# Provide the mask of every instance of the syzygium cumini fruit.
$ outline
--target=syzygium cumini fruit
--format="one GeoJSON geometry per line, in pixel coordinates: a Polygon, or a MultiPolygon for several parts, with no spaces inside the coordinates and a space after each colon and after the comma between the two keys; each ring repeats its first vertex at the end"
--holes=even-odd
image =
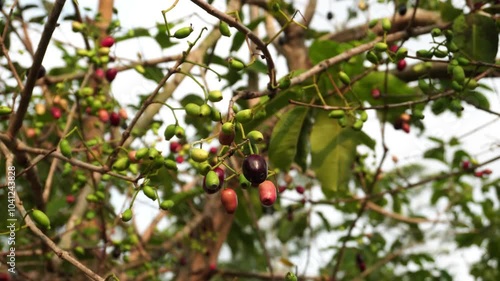
{"type": "Polygon", "coordinates": [[[131,220],[133,215],[132,210],[130,209],[126,209],[121,215],[121,219],[123,222],[127,222],[131,220]]]}
{"type": "Polygon", "coordinates": [[[161,202],[160,207],[162,210],[169,210],[175,205],[174,201],[170,200],[163,200],[165,201],[161,202]]]}
{"type": "Polygon", "coordinates": [[[139,160],[143,159],[145,156],[149,154],[149,148],[141,148],[137,150],[135,156],[136,159],[139,160]]]}
{"type": "Polygon", "coordinates": [[[232,214],[236,211],[238,204],[238,198],[236,193],[233,189],[227,188],[221,192],[221,202],[224,208],[228,214],[232,214]]]}
{"type": "Polygon", "coordinates": [[[209,152],[204,150],[200,148],[192,148],[190,154],[191,158],[195,161],[199,163],[203,162],[207,160],[209,156],[209,152]]]}
{"type": "Polygon", "coordinates": [[[222,21],[220,21],[219,28],[219,32],[220,30],[221,35],[228,37],[232,35],[231,34],[229,26],[226,22],[222,21]]]}
{"type": "Polygon", "coordinates": [[[164,134],[165,140],[170,140],[174,135],[175,137],[176,126],[175,124],[171,124],[167,126],[164,132],[164,134]]]}
{"type": "Polygon", "coordinates": [[[129,166],[130,163],[128,157],[120,157],[122,158],[118,158],[113,165],[112,168],[117,171],[122,171],[126,170],[129,166]]]}
{"type": "Polygon", "coordinates": [[[253,116],[252,115],[252,110],[250,109],[244,109],[246,110],[242,110],[236,113],[235,118],[237,121],[243,124],[244,124],[252,120],[253,116]]]}
{"type": "Polygon", "coordinates": [[[184,27],[179,29],[175,32],[173,36],[178,39],[183,39],[187,37],[192,33],[193,29],[190,25],[189,27],[184,27]]]}
{"type": "Polygon", "coordinates": [[[258,131],[254,130],[248,133],[246,137],[253,143],[255,144],[260,143],[264,140],[264,137],[262,133],[258,131]]]}
{"type": "Polygon", "coordinates": [[[50,229],[51,228],[50,224],[50,220],[47,215],[43,212],[39,210],[33,210],[31,216],[33,220],[38,225],[46,229],[50,229]]]}
{"type": "Polygon", "coordinates": [[[262,156],[256,154],[252,154],[245,158],[243,162],[242,167],[243,173],[246,179],[251,182],[255,186],[265,181],[268,174],[267,163],[262,156]]]}
{"type": "Polygon", "coordinates": [[[149,198],[154,201],[157,199],[156,193],[154,188],[150,186],[147,185],[142,188],[143,193],[149,198]]]}
{"type": "Polygon", "coordinates": [[[276,200],[277,199],[277,195],[276,188],[273,182],[268,180],[265,181],[261,183],[260,183],[258,187],[259,191],[259,198],[263,206],[272,206],[276,200]]]}
{"type": "Polygon", "coordinates": [[[213,171],[209,171],[204,178],[203,187],[206,192],[210,194],[212,194],[216,192],[220,189],[221,186],[218,174],[215,171],[211,170],[213,171]]]}
{"type": "Polygon", "coordinates": [[[222,100],[223,98],[222,92],[219,90],[212,90],[214,91],[210,91],[208,95],[208,100],[212,102],[218,102],[222,100]]]}
{"type": "Polygon", "coordinates": [[[72,157],[72,149],[70,144],[68,140],[66,139],[62,139],[59,145],[59,147],[61,152],[65,157],[70,158],[72,157]]]}

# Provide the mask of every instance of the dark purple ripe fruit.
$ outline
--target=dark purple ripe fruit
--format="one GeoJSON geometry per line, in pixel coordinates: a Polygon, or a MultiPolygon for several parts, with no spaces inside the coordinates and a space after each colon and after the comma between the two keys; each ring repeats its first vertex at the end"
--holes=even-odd
{"type": "Polygon", "coordinates": [[[262,156],[256,154],[252,154],[247,157],[243,162],[242,168],[245,178],[252,183],[252,185],[256,186],[265,181],[267,177],[268,173],[267,167],[267,163],[262,156]]]}
{"type": "Polygon", "coordinates": [[[366,269],[366,265],[363,258],[361,254],[357,253],[359,254],[356,254],[356,263],[360,271],[360,272],[364,272],[366,269]]]}

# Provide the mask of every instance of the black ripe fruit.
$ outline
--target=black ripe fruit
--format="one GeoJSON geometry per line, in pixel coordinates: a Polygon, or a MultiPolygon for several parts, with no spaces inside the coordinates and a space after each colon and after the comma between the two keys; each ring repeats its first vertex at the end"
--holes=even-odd
{"type": "Polygon", "coordinates": [[[267,163],[262,156],[256,154],[252,154],[247,157],[243,162],[242,167],[243,173],[246,179],[256,186],[266,180],[268,173],[267,167],[267,163]]]}
{"type": "Polygon", "coordinates": [[[407,7],[406,4],[403,3],[399,5],[398,8],[398,12],[400,16],[404,16],[405,15],[407,11],[407,7]]]}
{"type": "Polygon", "coordinates": [[[327,14],[327,16],[326,16],[328,20],[334,19],[333,18],[333,14],[330,10],[327,14]]]}

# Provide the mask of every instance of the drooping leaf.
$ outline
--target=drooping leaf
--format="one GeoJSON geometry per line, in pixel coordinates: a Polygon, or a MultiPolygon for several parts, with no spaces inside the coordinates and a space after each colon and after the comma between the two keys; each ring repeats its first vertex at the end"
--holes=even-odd
{"type": "Polygon", "coordinates": [[[424,152],[424,158],[433,159],[446,163],[445,158],[444,160],[445,154],[445,150],[443,146],[439,146],[439,147],[432,148],[424,152]]]}
{"type": "Polygon", "coordinates": [[[461,51],[471,58],[480,61],[494,63],[498,49],[498,31],[494,20],[490,17],[485,16],[478,13],[471,13],[467,15],[461,15],[455,19],[452,28],[454,35],[453,41],[455,42],[461,51]]]}
{"type": "MultiPolygon", "coordinates": [[[[335,120],[328,118],[328,112],[324,111],[320,111],[317,115],[312,130],[310,139],[312,155],[312,160],[311,167],[315,172],[318,179],[321,183],[323,192],[326,197],[332,197],[337,190],[345,190],[352,174],[351,167],[355,159],[357,145],[368,140],[362,132],[355,131],[349,128],[341,128],[335,120]]],[[[373,141],[366,143],[369,146],[374,145],[373,141]]]]}
{"type": "Polygon", "coordinates": [[[308,107],[294,107],[289,111],[282,115],[275,127],[272,134],[269,147],[269,157],[272,164],[276,167],[283,170],[288,170],[294,159],[296,154],[300,136],[306,133],[301,131],[303,127],[303,124],[308,112],[308,107]]]}

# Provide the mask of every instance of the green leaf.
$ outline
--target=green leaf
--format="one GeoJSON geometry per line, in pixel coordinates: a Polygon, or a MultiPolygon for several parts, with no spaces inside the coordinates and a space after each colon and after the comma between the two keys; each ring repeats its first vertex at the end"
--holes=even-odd
{"type": "Polygon", "coordinates": [[[357,144],[364,143],[368,146],[374,145],[373,141],[369,142],[366,140],[371,140],[368,136],[368,139],[363,132],[354,131],[348,128],[344,129],[340,127],[336,121],[328,118],[328,112],[324,111],[320,111],[317,115],[312,130],[310,139],[312,154],[312,160],[311,167],[316,173],[317,178],[321,183],[323,192],[325,196],[330,198],[339,190],[345,190],[351,177],[352,171],[351,167],[355,159],[357,144]]]}
{"type": "Polygon", "coordinates": [[[286,218],[281,219],[279,225],[277,237],[283,243],[295,237],[302,236],[304,231],[308,225],[307,220],[307,212],[296,212],[294,216],[293,220],[291,221],[286,218]]]}
{"type": "Polygon", "coordinates": [[[144,66],[144,68],[145,72],[142,74],[145,78],[153,81],[157,83],[159,83],[162,78],[164,77],[163,73],[161,69],[155,66],[144,66]]]}
{"type": "Polygon", "coordinates": [[[449,0],[444,3],[440,3],[440,7],[441,17],[443,21],[448,22],[452,22],[452,21],[463,13],[462,9],[458,9],[454,7],[451,0],[449,0]]]}
{"type": "Polygon", "coordinates": [[[462,53],[463,52],[469,57],[475,60],[486,62],[494,63],[498,49],[498,31],[495,22],[491,17],[487,17],[477,13],[472,13],[467,15],[462,15],[455,19],[452,28],[454,35],[453,41],[456,43],[462,53]]]}
{"type": "Polygon", "coordinates": [[[433,148],[428,150],[424,152],[424,158],[433,159],[440,161],[446,164],[446,162],[444,158],[445,156],[445,150],[443,146],[441,146],[439,147],[433,148]]]}
{"type": "MultiPolygon", "coordinates": [[[[231,52],[239,50],[245,41],[246,35],[241,32],[239,32],[235,34],[232,45],[230,49],[231,52]]],[[[264,19],[264,17],[260,17],[256,19],[246,26],[251,30],[254,30],[264,19]]]]}
{"type": "Polygon", "coordinates": [[[309,134],[311,130],[312,126],[312,122],[311,119],[306,117],[306,118],[302,126],[301,133],[298,140],[297,149],[294,160],[296,164],[297,164],[301,167],[303,171],[307,171],[307,159],[310,153],[309,134]]]}
{"type": "Polygon", "coordinates": [[[140,37],[149,37],[150,35],[148,29],[142,28],[136,28],[134,29],[130,29],[125,35],[117,37],[115,37],[115,41],[118,42],[133,38],[140,37]]]}
{"type": "Polygon", "coordinates": [[[478,108],[490,109],[490,104],[487,98],[481,93],[474,91],[471,92],[463,98],[463,100],[468,103],[478,108]]]}
{"type": "Polygon", "coordinates": [[[270,140],[269,151],[269,157],[272,164],[278,168],[285,171],[289,169],[296,155],[300,136],[307,133],[302,131],[304,121],[308,112],[308,107],[294,107],[289,111],[282,115],[281,119],[279,120],[274,129],[270,140]]]}

